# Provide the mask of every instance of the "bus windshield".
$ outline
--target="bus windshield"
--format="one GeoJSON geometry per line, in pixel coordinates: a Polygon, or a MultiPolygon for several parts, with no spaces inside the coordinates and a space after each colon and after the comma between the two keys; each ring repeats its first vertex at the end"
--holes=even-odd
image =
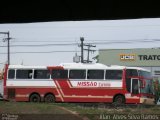
{"type": "Polygon", "coordinates": [[[153,83],[151,73],[147,71],[139,71],[139,76],[143,77],[145,79],[143,79],[145,82],[144,88],[141,88],[141,93],[153,93],[153,86],[152,81],[153,83]]]}
{"type": "Polygon", "coordinates": [[[141,88],[141,93],[147,93],[152,94],[153,93],[153,89],[152,80],[145,80],[145,84],[144,88],[141,88]]]}
{"type": "Polygon", "coordinates": [[[139,72],[139,76],[143,77],[144,78],[151,78],[151,73],[147,71],[144,71],[140,70],[139,72]]]}

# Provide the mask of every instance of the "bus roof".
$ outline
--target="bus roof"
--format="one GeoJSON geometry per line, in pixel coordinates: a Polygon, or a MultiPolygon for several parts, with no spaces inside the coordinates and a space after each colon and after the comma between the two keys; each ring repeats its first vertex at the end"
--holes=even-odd
{"type": "Polygon", "coordinates": [[[9,65],[9,69],[47,69],[47,66],[35,66],[21,65],[9,65]]]}
{"type": "MultiPolygon", "coordinates": [[[[58,66],[60,66],[64,68],[65,69],[111,69],[116,70],[121,69],[119,70],[124,69],[126,68],[127,69],[134,69],[146,71],[150,72],[150,71],[140,67],[129,67],[125,66],[113,65],[109,66],[99,63],[63,63],[58,66]]],[[[47,69],[48,66],[36,66],[20,65],[9,65],[9,69],[47,69]]],[[[52,66],[55,67],[57,66],[52,66]]]]}
{"type": "Polygon", "coordinates": [[[126,67],[126,69],[135,69],[144,71],[151,72],[150,70],[142,68],[143,67],[126,67]]]}
{"type": "Polygon", "coordinates": [[[98,63],[63,63],[59,65],[61,66],[65,69],[105,69],[108,67],[106,65],[98,63]]]}
{"type": "Polygon", "coordinates": [[[63,63],[59,65],[61,66],[65,69],[111,69],[115,70],[118,69],[116,70],[121,69],[119,70],[124,69],[126,68],[127,69],[134,69],[146,71],[151,72],[149,70],[139,67],[130,67],[117,65],[113,65],[109,66],[99,63],[63,63]]]}

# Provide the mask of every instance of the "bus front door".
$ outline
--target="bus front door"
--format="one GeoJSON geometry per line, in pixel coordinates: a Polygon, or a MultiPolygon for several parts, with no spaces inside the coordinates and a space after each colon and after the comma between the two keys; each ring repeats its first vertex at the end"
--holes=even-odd
{"type": "Polygon", "coordinates": [[[140,93],[139,84],[139,79],[135,78],[132,78],[131,81],[131,89],[130,90],[132,91],[129,91],[133,94],[139,94],[140,93]]]}

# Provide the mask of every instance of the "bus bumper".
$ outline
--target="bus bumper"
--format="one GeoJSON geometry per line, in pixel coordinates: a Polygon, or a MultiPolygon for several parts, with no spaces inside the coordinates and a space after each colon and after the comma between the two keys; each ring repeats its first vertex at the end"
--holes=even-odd
{"type": "Polygon", "coordinates": [[[155,104],[155,99],[153,98],[140,98],[140,103],[143,104],[150,104],[151,105],[155,104]]]}

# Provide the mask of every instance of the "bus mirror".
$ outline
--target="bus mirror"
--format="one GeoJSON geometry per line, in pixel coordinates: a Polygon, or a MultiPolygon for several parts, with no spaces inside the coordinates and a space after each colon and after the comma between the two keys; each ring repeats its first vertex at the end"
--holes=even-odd
{"type": "Polygon", "coordinates": [[[145,82],[144,80],[140,80],[140,88],[144,88],[146,83],[145,82]]]}
{"type": "Polygon", "coordinates": [[[154,84],[154,89],[158,91],[159,87],[159,83],[157,79],[154,84]]]}

